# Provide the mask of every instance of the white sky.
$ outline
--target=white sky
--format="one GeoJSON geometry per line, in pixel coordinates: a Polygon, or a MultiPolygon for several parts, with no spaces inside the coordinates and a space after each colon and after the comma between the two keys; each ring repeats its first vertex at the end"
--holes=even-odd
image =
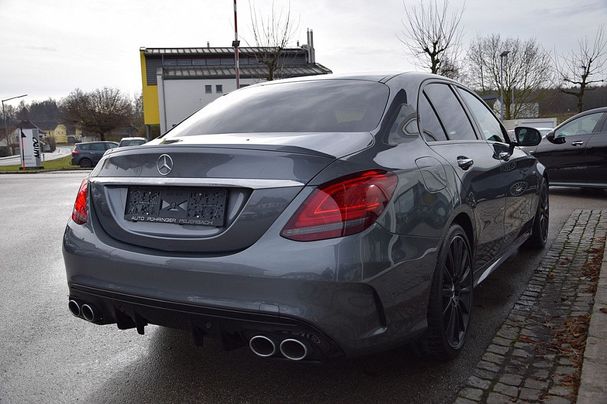
{"type": "MultiPolygon", "coordinates": [[[[28,100],[64,96],[77,87],[86,90],[107,86],[116,87],[132,95],[141,92],[139,47],[172,47],[205,46],[208,40],[212,46],[230,46],[233,38],[232,0],[0,0],[0,97],[4,98],[25,93],[29,94],[28,100]]],[[[298,39],[305,44],[307,26],[313,29],[317,61],[337,73],[367,71],[412,70],[416,64],[397,37],[402,34],[403,0],[291,0],[291,15],[300,21],[292,45],[298,39]]],[[[498,33],[506,37],[535,38],[548,50],[565,51],[575,46],[579,38],[592,34],[596,27],[607,22],[607,0],[467,0],[462,22],[465,43],[479,35],[498,33]]],[[[250,39],[249,0],[238,0],[240,39],[250,39]]],[[[258,10],[267,9],[272,3],[268,0],[257,0],[258,10]]],[[[277,8],[288,5],[288,0],[275,0],[277,8]]],[[[455,4],[462,4],[462,0],[451,0],[455,4]]],[[[407,4],[418,1],[405,0],[407,4]]]]}

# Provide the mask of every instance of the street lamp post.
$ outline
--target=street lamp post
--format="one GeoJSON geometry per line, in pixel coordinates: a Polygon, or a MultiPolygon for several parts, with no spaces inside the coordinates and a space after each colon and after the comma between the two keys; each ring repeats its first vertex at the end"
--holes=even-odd
{"type": "Polygon", "coordinates": [[[234,40],[232,44],[234,48],[235,52],[235,69],[236,85],[236,89],[240,89],[240,78],[239,55],[239,48],[240,42],[238,38],[237,17],[237,0],[234,0],[234,30],[235,28],[234,35],[234,40]]]}
{"type": "Polygon", "coordinates": [[[2,99],[1,101],[3,117],[4,119],[5,137],[7,140],[7,147],[8,145],[8,120],[7,115],[5,111],[5,102],[15,99],[21,98],[27,96],[27,94],[23,94],[23,95],[12,97],[6,99],[2,99]]]}
{"type": "Polygon", "coordinates": [[[504,65],[507,65],[507,57],[510,52],[511,51],[503,51],[500,55],[500,119],[503,120],[504,118],[504,98],[503,83],[504,69],[504,65]]]}

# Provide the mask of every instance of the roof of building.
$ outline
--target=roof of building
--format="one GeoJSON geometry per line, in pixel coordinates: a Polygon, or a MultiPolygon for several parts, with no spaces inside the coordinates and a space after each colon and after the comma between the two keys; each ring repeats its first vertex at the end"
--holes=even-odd
{"type": "MultiPolygon", "coordinates": [[[[228,66],[203,66],[199,67],[187,66],[178,66],[174,67],[167,67],[163,68],[163,77],[167,79],[190,79],[211,78],[215,79],[224,78],[231,78],[235,77],[235,68],[228,66]]],[[[325,74],[331,73],[331,70],[320,64],[317,63],[313,64],[302,64],[287,66],[283,66],[277,69],[274,74],[276,78],[285,78],[325,74]]],[[[240,78],[264,78],[267,74],[267,67],[263,66],[244,66],[240,68],[240,78]]]]}
{"type": "MultiPolygon", "coordinates": [[[[148,48],[142,47],[141,50],[146,55],[153,55],[164,56],[168,55],[179,56],[210,55],[234,55],[234,47],[191,47],[169,48],[148,48]]],[[[239,47],[239,53],[243,55],[251,55],[258,54],[265,51],[271,50],[276,48],[260,47],[239,47]]],[[[306,48],[284,48],[281,53],[300,53],[307,52],[306,48]]]]}

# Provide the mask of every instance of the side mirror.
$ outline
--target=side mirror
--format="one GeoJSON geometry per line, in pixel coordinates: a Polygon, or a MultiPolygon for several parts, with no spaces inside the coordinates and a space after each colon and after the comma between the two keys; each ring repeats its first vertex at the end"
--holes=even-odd
{"type": "Polygon", "coordinates": [[[518,146],[535,146],[540,143],[542,138],[541,133],[537,129],[529,127],[517,127],[514,129],[517,142],[518,146]]]}
{"type": "Polygon", "coordinates": [[[554,144],[564,144],[566,141],[565,137],[555,137],[555,133],[552,131],[547,134],[546,137],[547,140],[554,144]]]}

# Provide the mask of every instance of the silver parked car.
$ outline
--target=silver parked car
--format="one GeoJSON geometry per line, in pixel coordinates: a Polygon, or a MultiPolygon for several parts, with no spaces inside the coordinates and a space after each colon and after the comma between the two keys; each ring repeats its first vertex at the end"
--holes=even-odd
{"type": "Polygon", "coordinates": [[[541,163],[515,146],[536,145],[542,137],[534,128],[516,128],[518,142],[509,139],[501,123],[474,93],[452,80],[428,74],[406,73],[394,75],[326,76],[268,82],[238,90],[214,101],[166,134],[138,148],[115,149],[107,153],[90,176],[82,182],[63,240],[70,312],[95,324],[116,324],[119,329],[135,328],[142,334],[147,324],[189,329],[198,343],[208,337],[220,338],[227,349],[247,345],[256,356],[314,360],[379,351],[413,340],[424,353],[447,360],[463,348],[472,310],[473,289],[523,244],[542,248],[546,241],[549,215],[548,184],[541,163]]]}
{"type": "Polygon", "coordinates": [[[138,146],[144,144],[148,141],[146,138],[140,137],[125,137],[120,140],[118,148],[119,147],[134,146],[138,146]]]}

